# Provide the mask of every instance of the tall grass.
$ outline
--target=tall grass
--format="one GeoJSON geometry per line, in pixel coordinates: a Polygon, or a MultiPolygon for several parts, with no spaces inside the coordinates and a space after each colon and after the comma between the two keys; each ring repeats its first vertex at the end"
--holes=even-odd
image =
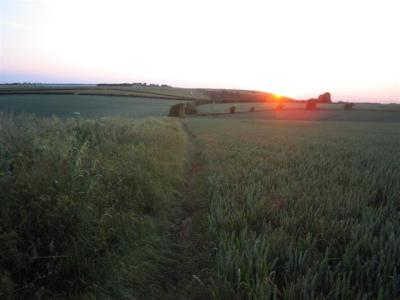
{"type": "Polygon", "coordinates": [[[46,299],[79,298],[121,298],[134,297],[150,299],[159,297],[166,282],[166,276],[173,258],[173,242],[169,233],[177,208],[176,200],[181,188],[186,142],[177,121],[169,119],[151,119],[139,121],[119,118],[92,120],[47,118],[43,119],[28,115],[15,116],[0,114],[0,299],[42,298],[46,299]]]}
{"type": "Polygon", "coordinates": [[[209,226],[214,239],[215,259],[215,275],[210,290],[216,299],[394,299],[400,296],[400,143],[399,128],[391,124],[365,123],[254,122],[239,120],[222,120],[198,119],[185,121],[205,145],[204,159],[207,163],[208,197],[210,201],[209,226]]]}

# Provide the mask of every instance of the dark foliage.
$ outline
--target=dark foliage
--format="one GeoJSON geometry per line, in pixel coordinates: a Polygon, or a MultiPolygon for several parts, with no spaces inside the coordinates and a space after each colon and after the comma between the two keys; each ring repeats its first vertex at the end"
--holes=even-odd
{"type": "Polygon", "coordinates": [[[327,104],[332,103],[331,96],[332,95],[328,92],[325,93],[320,95],[319,94],[318,98],[311,98],[307,100],[303,101],[298,101],[301,102],[308,102],[323,103],[327,104]]]}
{"type": "Polygon", "coordinates": [[[176,117],[183,118],[187,115],[190,115],[197,114],[198,110],[197,112],[196,104],[192,102],[187,102],[189,103],[179,103],[174,105],[170,107],[170,110],[168,116],[172,117],[176,117]]]}
{"type": "Polygon", "coordinates": [[[321,94],[318,98],[318,103],[332,103],[331,98],[331,94],[329,92],[325,92],[327,93],[321,94]]]}
{"type": "Polygon", "coordinates": [[[354,106],[354,103],[345,103],[344,106],[344,110],[352,110],[354,106]]]}
{"type": "MultiPolygon", "coordinates": [[[[274,94],[256,91],[246,91],[224,90],[202,90],[202,92],[208,96],[211,100],[200,100],[198,104],[207,104],[215,102],[216,103],[230,103],[251,102],[273,102],[277,100],[274,94]]],[[[284,102],[293,102],[294,100],[285,96],[280,99],[284,102]]]]}
{"type": "Polygon", "coordinates": [[[309,110],[315,110],[317,107],[317,101],[313,100],[310,100],[306,102],[306,109],[309,110]]]}
{"type": "Polygon", "coordinates": [[[191,102],[187,102],[189,103],[186,103],[185,108],[185,113],[186,115],[190,115],[197,114],[197,112],[198,112],[195,104],[191,102]]]}
{"type": "Polygon", "coordinates": [[[186,112],[186,104],[184,103],[179,103],[174,105],[170,108],[168,116],[172,117],[176,117],[183,118],[186,116],[185,110],[186,112]]]}
{"type": "Polygon", "coordinates": [[[97,86],[101,87],[102,86],[131,86],[148,87],[160,87],[167,88],[171,87],[171,86],[164,84],[158,84],[142,82],[136,82],[132,83],[118,83],[112,84],[114,83],[109,84],[105,83],[100,83],[95,86],[97,86]]]}

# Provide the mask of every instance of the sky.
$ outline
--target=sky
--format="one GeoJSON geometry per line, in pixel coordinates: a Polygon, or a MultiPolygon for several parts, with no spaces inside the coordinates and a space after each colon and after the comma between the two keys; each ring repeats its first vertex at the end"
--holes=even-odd
{"type": "Polygon", "coordinates": [[[331,92],[334,100],[388,102],[400,102],[400,0],[216,0],[162,0],[130,1],[114,0],[110,1],[72,0],[0,0],[0,82],[94,83],[141,82],[163,83],[181,87],[235,88],[267,91],[299,99],[310,98],[327,91],[331,92]]]}

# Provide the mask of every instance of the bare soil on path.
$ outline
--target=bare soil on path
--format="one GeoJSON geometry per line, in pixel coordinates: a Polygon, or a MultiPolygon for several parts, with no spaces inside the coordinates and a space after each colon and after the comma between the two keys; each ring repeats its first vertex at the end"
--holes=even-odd
{"type": "Polygon", "coordinates": [[[177,225],[175,230],[176,248],[176,263],[171,271],[170,277],[171,281],[166,288],[166,295],[165,299],[210,299],[211,297],[208,292],[207,287],[207,278],[209,278],[211,257],[210,244],[210,239],[208,235],[208,202],[205,193],[205,185],[204,176],[202,173],[202,148],[195,136],[186,125],[184,121],[181,122],[188,139],[188,157],[183,194],[182,192],[181,214],[177,219],[177,225]]]}

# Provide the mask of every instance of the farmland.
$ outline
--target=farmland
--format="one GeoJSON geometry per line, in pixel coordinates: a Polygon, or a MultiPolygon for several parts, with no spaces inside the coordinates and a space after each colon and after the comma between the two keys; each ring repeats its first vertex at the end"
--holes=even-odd
{"type": "Polygon", "coordinates": [[[320,105],[318,110],[306,111],[303,103],[288,104],[284,110],[275,110],[273,104],[251,103],[235,103],[239,113],[225,115],[232,103],[197,105],[200,114],[182,119],[165,117],[170,106],[183,101],[169,99],[71,94],[14,94],[0,96],[0,110],[14,113],[0,112],[0,298],[124,299],[394,299],[400,296],[400,210],[400,113],[397,105],[359,105],[347,112],[338,104],[320,105]],[[252,105],[260,111],[247,112],[252,105]]]}
{"type": "Polygon", "coordinates": [[[158,99],[135,97],[130,97],[82,95],[53,95],[31,94],[23,95],[20,94],[16,95],[0,95],[0,111],[7,111],[33,113],[39,116],[49,116],[54,115],[64,117],[69,117],[79,115],[83,117],[120,116],[133,117],[160,116],[166,116],[170,106],[181,101],[175,100],[158,99]]]}
{"type": "MultiPolygon", "coordinates": [[[[274,110],[276,106],[276,103],[215,103],[213,104],[209,104],[198,106],[199,113],[228,113],[230,106],[235,106],[237,112],[248,112],[252,107],[256,111],[265,111],[274,110]]],[[[371,111],[400,112],[400,104],[367,104],[361,103],[354,106],[353,110],[362,111],[371,111]]],[[[343,110],[344,104],[339,104],[335,103],[333,104],[319,104],[317,109],[324,110],[343,110]]],[[[284,109],[289,111],[294,110],[304,110],[305,106],[305,103],[284,103],[284,109]]]]}
{"type": "Polygon", "coordinates": [[[0,300],[400,300],[400,77],[399,0],[367,1],[180,1],[0,0],[0,300]]]}
{"type": "Polygon", "coordinates": [[[150,86],[136,86],[114,85],[96,85],[56,84],[26,84],[22,85],[0,85],[0,95],[15,95],[19,94],[28,95],[32,94],[53,95],[94,95],[117,96],[139,97],[143,98],[164,99],[197,100],[207,100],[208,98],[201,89],[191,89],[170,87],[150,86]]]}
{"type": "Polygon", "coordinates": [[[337,110],[330,109],[310,111],[304,109],[295,109],[291,110],[287,109],[281,111],[277,111],[272,109],[258,112],[249,112],[230,114],[225,113],[222,115],[217,114],[215,117],[222,117],[232,119],[256,120],[263,121],[261,120],[294,121],[324,121],[347,122],[391,122],[396,123],[400,122],[400,112],[394,111],[370,110],[366,111],[356,110],[351,111],[337,110]]]}
{"type": "Polygon", "coordinates": [[[10,116],[0,113],[0,299],[84,299],[137,297],[141,299],[158,299],[173,278],[173,266],[176,260],[177,251],[174,231],[180,215],[180,194],[183,184],[183,174],[187,147],[186,138],[178,121],[173,119],[155,119],[137,120],[122,118],[110,118],[98,120],[42,118],[26,115],[10,116]]]}
{"type": "Polygon", "coordinates": [[[397,298],[399,285],[400,219],[399,205],[400,183],[400,125],[393,123],[264,121],[260,120],[215,118],[196,118],[185,121],[204,147],[204,158],[209,206],[209,226],[213,239],[215,272],[209,292],[217,299],[324,299],[392,299],[397,298]]]}

